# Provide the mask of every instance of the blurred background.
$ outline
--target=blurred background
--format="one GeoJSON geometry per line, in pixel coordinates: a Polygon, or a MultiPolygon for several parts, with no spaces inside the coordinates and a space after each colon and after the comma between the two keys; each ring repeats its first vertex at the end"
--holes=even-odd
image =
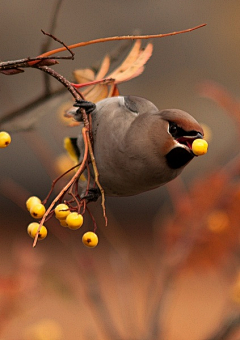
{"type": "MultiPolygon", "coordinates": [[[[34,249],[25,229],[31,220],[25,208],[25,201],[31,195],[46,196],[53,180],[59,172],[59,157],[64,154],[63,140],[65,136],[75,136],[80,132],[77,127],[69,128],[61,119],[62,105],[72,100],[67,92],[50,99],[18,116],[16,112],[43,93],[44,89],[43,75],[37,70],[27,68],[24,73],[13,76],[0,75],[0,129],[10,131],[12,138],[11,146],[0,151],[1,168],[0,195],[1,227],[0,252],[0,340],[114,339],[129,340],[166,340],[239,339],[238,325],[240,321],[239,230],[239,215],[240,188],[238,176],[239,170],[239,68],[240,24],[239,19],[240,3],[236,0],[199,1],[195,0],[110,1],[82,0],[44,1],[14,0],[0,2],[0,28],[1,61],[5,61],[37,56],[46,40],[40,30],[50,31],[57,3],[61,3],[56,19],[55,35],[67,44],[115,35],[166,33],[189,28],[204,23],[208,26],[192,32],[160,39],[151,40],[154,46],[153,54],[141,76],[119,86],[120,93],[145,97],[161,108],[179,108],[188,112],[206,127],[210,147],[206,156],[194,159],[183,172],[181,178],[164,187],[135,197],[123,198],[107,198],[108,228],[104,227],[100,201],[90,206],[97,223],[100,242],[96,249],[87,249],[81,244],[82,233],[92,228],[91,221],[87,219],[80,231],[66,230],[53,221],[49,221],[49,236],[34,249]],[[9,118],[15,112],[14,120],[9,118]]],[[[107,53],[122,45],[116,41],[75,49],[75,61],[63,60],[53,68],[71,81],[74,69],[96,66],[107,53]]],[[[59,84],[51,79],[52,89],[59,89],[59,84]]],[[[120,58],[120,62],[130,49],[131,43],[120,58]]],[[[54,41],[49,49],[59,46],[54,41]]]]}

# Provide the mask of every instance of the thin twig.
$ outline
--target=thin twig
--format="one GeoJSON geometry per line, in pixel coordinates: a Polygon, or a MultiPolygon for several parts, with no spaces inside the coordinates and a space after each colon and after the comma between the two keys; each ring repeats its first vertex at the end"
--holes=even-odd
{"type": "Polygon", "coordinates": [[[49,207],[46,211],[40,222],[37,233],[34,239],[33,246],[34,247],[35,247],[38,239],[38,234],[41,228],[47,217],[53,208],[56,203],[58,202],[61,197],[63,197],[68,190],[71,186],[80,176],[83,171],[84,167],[88,157],[88,144],[86,134],[87,130],[85,127],[82,129],[82,133],[85,146],[85,150],[83,160],[80,167],[72,178],[65,186],[55,198],[51,203],[49,207]]]}
{"type": "Polygon", "coordinates": [[[68,173],[74,169],[81,165],[81,163],[79,163],[77,164],[66,171],[64,173],[54,180],[52,182],[51,188],[48,194],[44,200],[43,199],[42,204],[44,204],[44,206],[52,193],[55,186],[58,181],[68,173]]]}
{"type": "Polygon", "coordinates": [[[105,225],[106,227],[108,222],[106,214],[105,200],[105,196],[104,191],[99,181],[99,175],[94,155],[92,148],[91,142],[89,136],[89,134],[87,134],[87,139],[89,151],[90,156],[92,165],[93,167],[95,177],[95,181],[97,185],[100,190],[102,199],[102,203],[101,203],[103,211],[103,215],[105,220],[105,225]]]}
{"type": "Polygon", "coordinates": [[[70,56],[68,57],[64,57],[64,59],[72,59],[72,60],[74,59],[74,55],[75,55],[67,45],[62,41],[61,41],[56,37],[50,33],[48,33],[43,30],[40,31],[45,35],[46,35],[59,43],[64,46],[67,51],[71,54],[71,58],[70,56]]]}
{"type": "MultiPolygon", "coordinates": [[[[74,44],[68,46],[69,49],[72,49],[93,44],[111,41],[127,40],[146,39],[151,39],[167,37],[190,32],[200,28],[206,26],[206,23],[191,28],[179,31],[172,32],[164,34],[141,35],[136,35],[118,36],[102,38],[100,38],[84,42],[82,42],[74,44]]],[[[61,52],[66,50],[67,49],[63,47],[45,53],[39,56],[40,57],[44,57],[53,55],[53,54],[61,52]]]]}
{"type": "Polygon", "coordinates": [[[75,88],[79,88],[95,85],[99,84],[104,85],[106,85],[110,83],[112,83],[116,80],[113,78],[103,78],[105,79],[95,80],[90,82],[84,83],[79,83],[81,84],[75,83],[71,83],[75,88]]]}
{"type": "Polygon", "coordinates": [[[0,72],[3,71],[20,68],[32,67],[31,62],[35,62],[36,65],[36,63],[46,61],[46,65],[49,66],[59,63],[55,60],[58,59],[72,59],[72,57],[68,56],[62,56],[64,57],[58,56],[54,56],[54,58],[50,57],[35,57],[31,58],[29,57],[11,61],[4,62],[0,62],[0,72]]]}
{"type": "MultiPolygon", "coordinates": [[[[45,35],[48,35],[48,39],[46,39],[44,44],[42,44],[41,52],[39,53],[44,53],[48,51],[50,47],[50,45],[54,38],[54,40],[56,40],[54,36],[53,35],[55,31],[58,17],[59,15],[60,9],[63,2],[63,0],[57,0],[55,6],[53,10],[52,16],[50,22],[50,27],[48,31],[51,34],[46,34],[46,33],[42,31],[45,35]]],[[[51,78],[48,77],[46,73],[43,74],[44,78],[44,83],[45,93],[50,93],[51,91],[51,78]]]]}
{"type": "MultiPolygon", "coordinates": [[[[59,63],[55,60],[58,59],[69,59],[74,60],[74,55],[75,55],[65,43],[53,35],[42,30],[41,31],[42,33],[56,41],[62,45],[63,45],[64,50],[67,50],[70,54],[70,56],[56,56],[52,58],[48,56],[39,56],[32,58],[25,58],[12,61],[2,62],[0,62],[0,72],[7,71],[8,70],[12,70],[12,69],[20,72],[24,71],[18,68],[32,67],[37,64],[41,66],[49,66],[59,63]]],[[[5,72],[5,75],[9,73],[5,72]]]]}
{"type": "MultiPolygon", "coordinates": [[[[50,26],[48,31],[53,35],[55,31],[57,23],[57,21],[59,14],[61,6],[63,2],[63,0],[57,0],[55,6],[53,10],[51,19],[50,20],[50,26]]],[[[42,43],[41,53],[45,53],[49,48],[52,41],[52,39],[46,39],[46,41],[43,45],[42,43]]]]}
{"type": "Polygon", "coordinates": [[[83,95],[73,87],[69,81],[64,77],[58,73],[54,70],[48,67],[49,66],[44,66],[34,65],[34,68],[41,70],[47,73],[56,79],[63,84],[72,95],[75,99],[75,100],[79,100],[84,99],[83,95]]]}

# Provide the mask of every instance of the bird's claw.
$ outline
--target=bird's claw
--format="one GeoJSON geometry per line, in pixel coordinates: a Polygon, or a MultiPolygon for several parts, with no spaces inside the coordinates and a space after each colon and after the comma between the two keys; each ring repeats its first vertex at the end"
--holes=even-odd
{"type": "Polygon", "coordinates": [[[76,121],[81,122],[83,121],[82,116],[81,108],[85,110],[86,114],[89,115],[96,107],[96,105],[92,102],[87,101],[83,100],[76,100],[76,101],[73,106],[79,108],[75,111],[68,111],[68,116],[73,116],[76,121]]]}
{"type": "Polygon", "coordinates": [[[73,106],[75,107],[82,108],[86,111],[87,114],[90,114],[96,107],[96,106],[93,102],[82,100],[76,100],[76,102],[73,106]]]}

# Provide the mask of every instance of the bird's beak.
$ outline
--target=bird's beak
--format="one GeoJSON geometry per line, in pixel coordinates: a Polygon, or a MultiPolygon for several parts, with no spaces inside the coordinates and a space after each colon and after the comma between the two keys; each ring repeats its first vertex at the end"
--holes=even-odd
{"type": "Polygon", "coordinates": [[[192,144],[194,140],[198,139],[202,139],[203,137],[204,136],[200,133],[198,132],[197,131],[195,135],[186,136],[182,136],[176,139],[176,141],[180,144],[195,156],[195,155],[192,150],[192,144]]]}

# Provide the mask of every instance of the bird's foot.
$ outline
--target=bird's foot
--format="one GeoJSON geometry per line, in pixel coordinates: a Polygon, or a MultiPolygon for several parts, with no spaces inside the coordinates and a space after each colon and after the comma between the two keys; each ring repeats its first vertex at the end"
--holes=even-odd
{"type": "MultiPolygon", "coordinates": [[[[77,107],[78,107],[78,108],[75,114],[77,116],[79,113],[80,115],[81,116],[81,111],[78,109],[82,109],[81,108],[85,110],[88,115],[96,108],[96,106],[93,102],[82,100],[76,100],[75,104],[72,106],[77,107]]],[[[80,121],[81,119],[82,117],[80,117],[80,121]]]]}

